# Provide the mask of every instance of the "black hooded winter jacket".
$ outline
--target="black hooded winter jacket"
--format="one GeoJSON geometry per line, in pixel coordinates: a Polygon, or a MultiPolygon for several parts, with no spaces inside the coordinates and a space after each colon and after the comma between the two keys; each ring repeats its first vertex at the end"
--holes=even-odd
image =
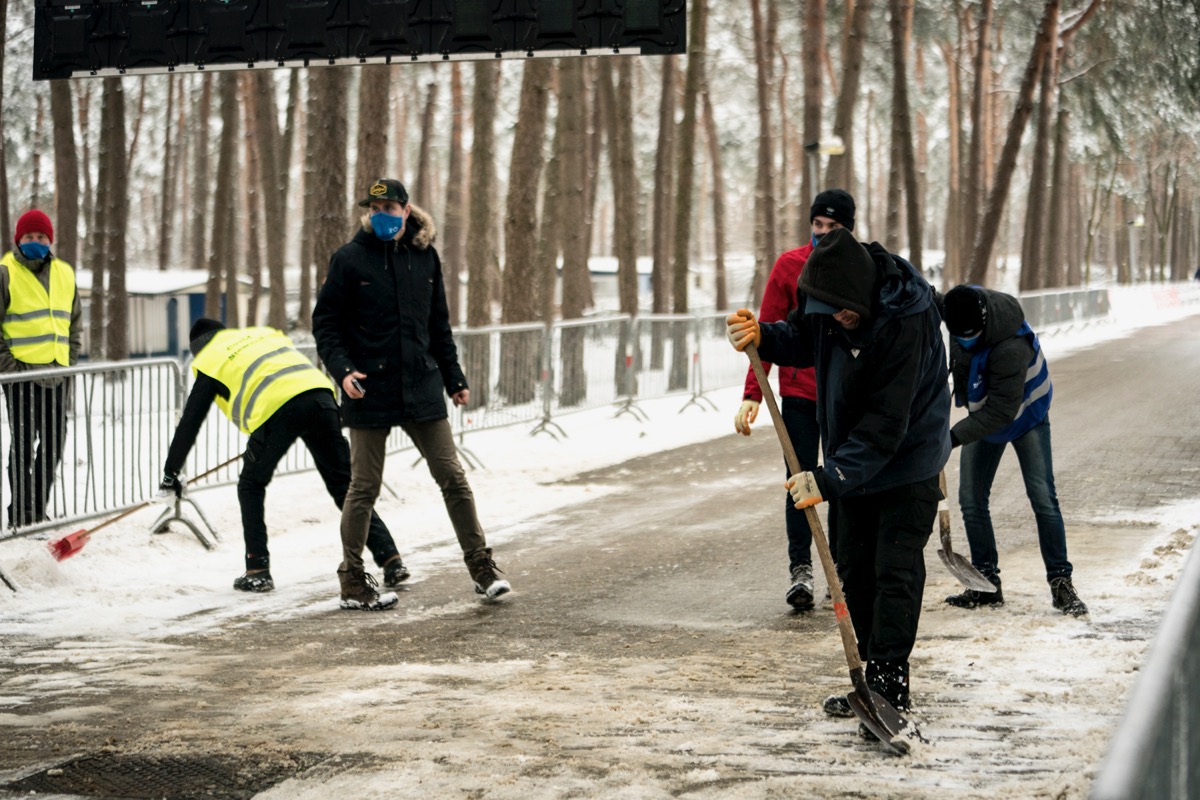
{"type": "Polygon", "coordinates": [[[413,205],[400,241],[384,242],[366,224],[351,241],[334,252],[313,313],[313,329],[319,355],[340,388],[345,376],[354,370],[365,374],[363,399],[343,397],[342,420],[350,428],[384,428],[411,421],[421,422],[447,418],[446,396],[468,388],[452,333],[440,260],[433,243],[436,231],[429,214],[413,205]]]}
{"type": "Polygon", "coordinates": [[[797,307],[784,322],[762,325],[761,357],[780,365],[816,367],[817,413],[825,464],[814,472],[823,497],[832,498],[871,494],[937,476],[948,460],[951,449],[949,435],[950,399],[946,353],[940,330],[941,319],[930,286],[909,263],[874,243],[864,246],[876,270],[873,280],[862,284],[869,296],[854,298],[871,310],[858,329],[847,331],[828,314],[805,314],[806,297],[801,293],[797,307]]]}

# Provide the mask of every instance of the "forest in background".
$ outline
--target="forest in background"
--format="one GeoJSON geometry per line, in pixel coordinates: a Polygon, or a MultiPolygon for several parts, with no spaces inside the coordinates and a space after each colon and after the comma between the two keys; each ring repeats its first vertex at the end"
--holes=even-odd
{"type": "Polygon", "coordinates": [[[434,219],[448,286],[466,283],[465,302],[450,292],[453,318],[469,325],[582,318],[593,306],[589,256],[615,257],[620,311],[639,312],[637,258],[652,260],[649,311],[683,313],[698,309],[689,297],[690,273],[702,262],[715,274],[709,309],[754,304],[777,253],[804,243],[811,199],[821,188],[846,187],[858,202],[856,234],[904,254],[945,287],[964,281],[989,284],[999,265],[1017,265],[1020,290],[1187,279],[1200,261],[1200,51],[1200,0],[946,0],[747,0],[721,5],[689,1],[687,56],[543,58],[250,70],[32,81],[33,4],[0,0],[0,108],[0,230],[11,232],[22,210],[40,206],[55,220],[55,254],[93,275],[89,339],[92,358],[121,359],[128,353],[126,272],[138,268],[208,271],[207,313],[217,317],[222,294],[250,280],[246,320],[231,301],[226,322],[304,330],[330,255],[359,225],[358,197],[377,176],[399,177],[434,219]],[[750,253],[755,267],[749,297],[728,295],[725,260],[750,253]]]}

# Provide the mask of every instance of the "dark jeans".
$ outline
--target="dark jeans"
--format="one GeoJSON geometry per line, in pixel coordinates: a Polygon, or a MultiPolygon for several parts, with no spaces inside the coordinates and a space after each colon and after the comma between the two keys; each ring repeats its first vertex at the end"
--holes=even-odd
{"type": "MultiPolygon", "coordinates": [[[[1056,493],[1053,474],[1050,422],[1047,418],[1010,444],[1016,452],[1026,491],[1035,515],[1039,544],[1048,580],[1072,576],[1072,565],[1067,558],[1065,528],[1056,493]]],[[[986,576],[999,575],[997,546],[989,509],[990,492],[1006,444],[978,441],[963,446],[960,458],[959,503],[970,548],[972,564],[986,576]]]]}
{"type": "Polygon", "coordinates": [[[860,659],[906,663],[915,643],[926,575],[923,549],[930,535],[941,496],[936,475],[928,479],[874,494],[839,499],[837,523],[839,561],[838,570],[858,643],[860,659]]]}
{"type": "Polygon", "coordinates": [[[9,483],[11,492],[8,514],[9,524],[17,527],[45,520],[52,486],[65,444],[67,414],[66,403],[69,385],[66,380],[54,387],[43,387],[27,381],[7,385],[4,389],[12,439],[9,457],[9,483]]]}
{"type": "MultiPolygon", "coordinates": [[[[816,417],[816,403],[804,398],[782,397],[780,406],[781,416],[802,469],[809,472],[817,467],[820,435],[816,417]]],[[[788,541],[789,573],[799,565],[812,563],[812,535],[804,510],[796,508],[790,494],[785,492],[785,518],[788,541]]],[[[826,532],[831,554],[836,562],[836,538],[833,534],[836,523],[836,503],[828,503],[828,523],[826,532]]],[[[785,473],[788,478],[792,474],[785,462],[785,473]]]]}
{"type": "MultiPolygon", "coordinates": [[[[296,440],[301,439],[310,453],[330,495],[341,510],[350,485],[350,449],[341,429],[336,400],[330,391],[319,389],[303,393],[287,402],[250,436],[243,459],[243,466],[238,485],[238,495],[242,518],[245,547],[246,570],[267,569],[270,565],[265,518],[265,492],[279,462],[296,440]]],[[[370,509],[367,542],[377,565],[381,566],[398,551],[389,531],[375,512],[370,509]]]]}
{"type": "MultiPolygon", "coordinates": [[[[464,556],[468,556],[487,547],[485,536],[477,516],[473,494],[459,460],[448,418],[427,422],[402,423],[402,427],[428,465],[431,474],[440,488],[446,508],[464,556]]],[[[389,428],[350,428],[352,479],[342,517],[343,570],[361,569],[363,542],[367,534],[367,511],[373,507],[381,488],[389,428]]]]}

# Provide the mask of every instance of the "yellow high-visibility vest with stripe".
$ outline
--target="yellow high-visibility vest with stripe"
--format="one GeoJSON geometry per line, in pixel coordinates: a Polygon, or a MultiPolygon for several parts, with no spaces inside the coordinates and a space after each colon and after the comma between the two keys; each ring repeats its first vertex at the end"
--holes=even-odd
{"type": "Polygon", "coordinates": [[[9,277],[9,300],[2,326],[2,335],[15,360],[32,364],[54,364],[68,366],[70,361],[70,326],[76,286],[73,269],[67,262],[51,258],[49,289],[9,251],[0,261],[7,269],[9,277]]]}
{"type": "Polygon", "coordinates": [[[219,381],[229,389],[230,398],[216,397],[217,405],[227,417],[245,433],[252,433],[293,397],[313,389],[325,389],[334,393],[333,382],[297,349],[285,334],[271,327],[219,330],[194,358],[192,365],[193,373],[201,372],[219,381]]]}

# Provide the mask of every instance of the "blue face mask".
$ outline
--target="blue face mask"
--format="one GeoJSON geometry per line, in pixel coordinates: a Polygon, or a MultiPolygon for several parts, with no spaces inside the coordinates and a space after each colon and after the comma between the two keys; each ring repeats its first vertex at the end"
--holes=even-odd
{"type": "Polygon", "coordinates": [[[371,225],[377,237],[385,241],[392,241],[396,236],[404,227],[405,221],[404,217],[391,215],[380,212],[376,212],[371,215],[370,219],[371,225]]]}
{"type": "Polygon", "coordinates": [[[967,338],[956,336],[954,337],[963,348],[969,350],[973,348],[979,340],[982,334],[977,332],[974,336],[967,338]]]}
{"type": "Polygon", "coordinates": [[[811,242],[813,247],[816,247],[821,239],[825,234],[817,234],[813,233],[811,237],[811,242]]]}
{"type": "Polygon", "coordinates": [[[28,242],[19,245],[19,249],[27,260],[35,261],[40,260],[46,257],[50,250],[49,246],[45,244],[37,242],[28,242]]]}

